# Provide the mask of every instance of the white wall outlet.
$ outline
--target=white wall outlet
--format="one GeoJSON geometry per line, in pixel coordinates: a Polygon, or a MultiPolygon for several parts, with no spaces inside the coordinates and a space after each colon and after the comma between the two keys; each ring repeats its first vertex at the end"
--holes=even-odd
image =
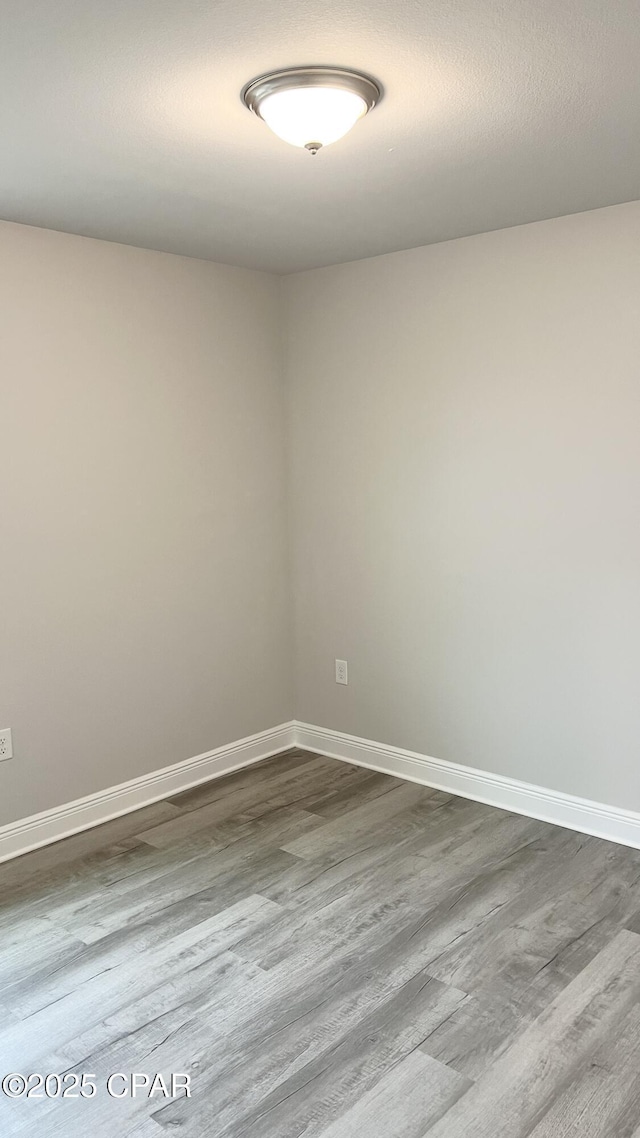
{"type": "Polygon", "coordinates": [[[0,729],[0,761],[11,759],[13,756],[11,729],[7,728],[8,729],[0,729]]]}
{"type": "Polygon", "coordinates": [[[348,668],[347,661],[336,659],[335,662],[335,682],[339,684],[346,685],[348,684],[348,668]]]}

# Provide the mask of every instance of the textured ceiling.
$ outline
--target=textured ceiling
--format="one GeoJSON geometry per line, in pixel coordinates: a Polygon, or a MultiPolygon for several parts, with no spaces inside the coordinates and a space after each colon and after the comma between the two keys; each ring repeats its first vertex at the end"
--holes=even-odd
{"type": "Polygon", "coordinates": [[[235,264],[285,272],[351,259],[640,198],[640,11],[635,0],[295,0],[3,0],[0,4],[0,217],[235,264]],[[383,101],[348,137],[313,157],[278,140],[242,106],[238,93],[245,82],[265,70],[306,63],[352,66],[373,73],[386,88],[383,101]]]}

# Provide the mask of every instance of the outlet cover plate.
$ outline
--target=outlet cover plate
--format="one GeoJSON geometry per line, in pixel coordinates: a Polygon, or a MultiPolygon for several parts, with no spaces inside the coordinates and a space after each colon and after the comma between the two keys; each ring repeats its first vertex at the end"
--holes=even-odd
{"type": "Polygon", "coordinates": [[[0,761],[7,760],[13,758],[12,739],[11,731],[10,727],[5,729],[0,729],[0,761]]]}

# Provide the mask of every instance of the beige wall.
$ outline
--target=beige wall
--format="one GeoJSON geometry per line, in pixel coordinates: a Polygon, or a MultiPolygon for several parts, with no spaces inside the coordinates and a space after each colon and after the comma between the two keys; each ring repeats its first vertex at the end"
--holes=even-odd
{"type": "Polygon", "coordinates": [[[286,281],[297,642],[297,718],[629,808],[640,808],[640,202],[298,275],[286,281]],[[334,657],[349,659],[349,687],[335,686],[334,657]]]}
{"type": "Polygon", "coordinates": [[[282,384],[278,281],[267,275],[4,223],[0,227],[0,727],[13,727],[15,759],[0,765],[0,824],[195,755],[292,717],[287,598],[282,384]]]}
{"type": "Polygon", "coordinates": [[[16,758],[0,765],[0,824],[73,799],[296,717],[307,721],[638,810],[640,791],[640,202],[290,277],[283,282],[288,408],[282,374],[281,281],[265,275],[0,222],[0,727],[13,727],[16,758]],[[349,659],[349,687],[334,685],[334,657],[349,659]],[[290,615],[296,609],[295,705],[292,685],[290,615]],[[288,550],[294,566],[293,597],[286,574],[288,550]],[[290,525],[286,516],[288,445],[290,525]]]}

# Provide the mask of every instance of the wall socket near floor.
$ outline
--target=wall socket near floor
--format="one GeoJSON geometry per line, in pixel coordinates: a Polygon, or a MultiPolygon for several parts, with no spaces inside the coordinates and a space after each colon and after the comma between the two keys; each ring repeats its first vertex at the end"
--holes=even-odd
{"type": "Polygon", "coordinates": [[[335,681],[337,684],[348,685],[348,668],[347,661],[336,659],[335,662],[335,681]]]}
{"type": "Polygon", "coordinates": [[[13,756],[12,741],[11,729],[7,728],[5,729],[0,729],[0,761],[11,759],[13,756]]]}

